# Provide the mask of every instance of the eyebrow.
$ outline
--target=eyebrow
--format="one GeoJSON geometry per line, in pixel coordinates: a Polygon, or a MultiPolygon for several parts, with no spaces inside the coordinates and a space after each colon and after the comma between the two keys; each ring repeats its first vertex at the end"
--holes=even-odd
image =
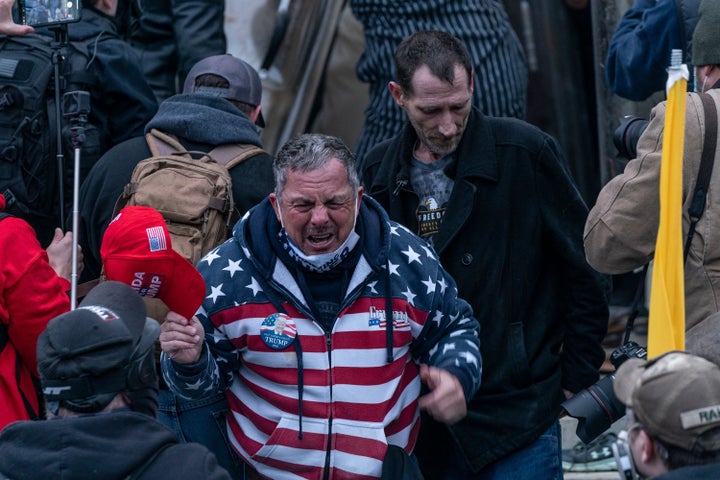
{"type": "MultiPolygon", "coordinates": [[[[432,104],[420,104],[416,107],[421,110],[434,110],[443,108],[446,104],[438,104],[440,105],[432,104]]],[[[469,97],[468,99],[447,104],[449,108],[461,108],[465,106],[472,101],[472,97],[469,97]]]]}
{"type": "MultiPolygon", "coordinates": [[[[322,201],[323,204],[332,203],[347,203],[353,199],[353,194],[351,193],[347,195],[336,195],[322,201]]],[[[287,204],[290,205],[305,204],[309,203],[316,204],[317,202],[305,197],[298,197],[298,198],[287,199],[287,204]]]]}

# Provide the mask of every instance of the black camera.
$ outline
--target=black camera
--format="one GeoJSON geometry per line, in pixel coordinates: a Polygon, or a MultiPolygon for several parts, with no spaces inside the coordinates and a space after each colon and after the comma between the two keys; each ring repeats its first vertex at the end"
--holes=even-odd
{"type": "MultiPolygon", "coordinates": [[[[583,442],[587,444],[606,430],[617,420],[625,414],[625,406],[616,397],[613,389],[614,373],[606,376],[588,388],[577,393],[570,399],[563,402],[562,406],[568,414],[578,420],[576,434],[583,442]]],[[[629,358],[635,358],[646,359],[647,355],[646,349],[633,341],[629,341],[611,353],[610,360],[616,370],[629,358]]]]}
{"type": "Polygon", "coordinates": [[[636,158],[637,154],[637,143],[640,137],[649,124],[648,120],[633,116],[625,116],[620,121],[619,125],[613,134],[613,142],[617,150],[620,157],[630,160],[636,158]]]}

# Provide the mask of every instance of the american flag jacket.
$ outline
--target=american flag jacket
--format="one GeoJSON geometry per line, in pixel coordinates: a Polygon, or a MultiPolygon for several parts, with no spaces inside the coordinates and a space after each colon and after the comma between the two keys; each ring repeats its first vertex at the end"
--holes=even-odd
{"type": "Polygon", "coordinates": [[[412,452],[419,427],[417,400],[420,393],[419,363],[424,363],[448,370],[458,378],[469,400],[480,386],[481,368],[477,323],[467,302],[458,298],[455,282],[444,270],[429,245],[406,229],[392,221],[375,201],[365,195],[357,221],[364,235],[363,251],[352,274],[338,317],[328,331],[317,321],[290,269],[273,253],[271,239],[281,228],[267,199],[251,210],[235,227],[233,237],[203,258],[197,265],[207,284],[207,296],[197,314],[205,329],[205,348],[197,364],[179,366],[162,355],[163,376],[171,389],[184,398],[198,398],[224,390],[229,400],[228,431],[231,443],[239,455],[259,473],[272,479],[348,479],[379,478],[388,443],[412,452]]]}

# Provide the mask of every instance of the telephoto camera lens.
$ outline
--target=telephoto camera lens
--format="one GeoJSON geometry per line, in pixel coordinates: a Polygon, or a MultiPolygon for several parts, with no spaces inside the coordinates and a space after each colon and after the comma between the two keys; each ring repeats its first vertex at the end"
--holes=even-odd
{"type": "Polygon", "coordinates": [[[613,137],[613,142],[617,150],[620,157],[630,160],[637,157],[637,144],[640,137],[647,127],[649,123],[647,120],[633,116],[625,116],[620,120],[620,124],[614,132],[613,137]]]}
{"type": "Polygon", "coordinates": [[[577,418],[578,422],[576,434],[586,444],[590,442],[610,427],[609,426],[625,414],[625,406],[617,398],[614,393],[613,384],[615,376],[611,374],[601,379],[593,385],[582,391],[563,403],[563,407],[570,416],[577,418]]]}
{"type": "MultiPolygon", "coordinates": [[[[625,405],[615,396],[613,386],[615,376],[611,373],[586,389],[579,392],[570,399],[563,402],[562,406],[568,414],[578,420],[576,431],[577,436],[586,444],[593,440],[610,427],[609,426],[625,414],[625,405]]],[[[646,349],[635,342],[629,341],[611,353],[610,359],[616,369],[629,358],[639,358],[644,359],[648,356],[646,349]]]]}

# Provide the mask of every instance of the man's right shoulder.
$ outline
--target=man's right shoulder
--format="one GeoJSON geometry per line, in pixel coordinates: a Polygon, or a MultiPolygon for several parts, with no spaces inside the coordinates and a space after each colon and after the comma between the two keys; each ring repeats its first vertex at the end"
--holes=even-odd
{"type": "Polygon", "coordinates": [[[203,276],[212,277],[227,274],[232,278],[248,274],[247,269],[239,269],[233,272],[233,268],[228,268],[228,262],[233,262],[237,265],[247,261],[246,250],[241,247],[237,238],[233,235],[228,238],[203,256],[198,262],[196,266],[203,276]]]}
{"type": "Polygon", "coordinates": [[[384,161],[392,163],[395,156],[394,152],[396,152],[401,141],[401,137],[397,136],[392,138],[382,141],[369,150],[362,159],[358,159],[358,164],[357,168],[360,175],[362,183],[367,187],[371,185],[375,177],[384,161]]]}

